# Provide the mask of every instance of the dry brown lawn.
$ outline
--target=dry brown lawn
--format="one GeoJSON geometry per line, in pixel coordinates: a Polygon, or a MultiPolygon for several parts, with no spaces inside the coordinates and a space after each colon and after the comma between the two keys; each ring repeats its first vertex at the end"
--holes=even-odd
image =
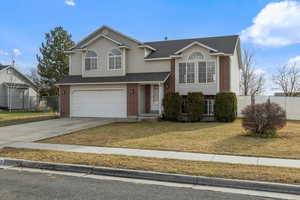
{"type": "Polygon", "coordinates": [[[2,111],[1,113],[0,111],[0,127],[5,126],[20,124],[26,123],[39,121],[51,119],[58,117],[58,113],[52,112],[15,112],[17,111],[10,112],[6,112],[2,111]]]}
{"type": "Polygon", "coordinates": [[[300,121],[289,121],[284,129],[280,130],[277,137],[273,138],[257,138],[249,136],[244,132],[241,126],[241,120],[237,120],[232,123],[194,123],[158,122],[148,121],[136,123],[116,123],[89,129],[62,136],[44,140],[39,142],[49,143],[72,144],[95,146],[118,147],[129,148],[148,149],[165,150],[193,152],[241,155],[270,157],[293,158],[300,159],[300,121]]]}
{"type": "Polygon", "coordinates": [[[292,168],[269,167],[261,166],[246,165],[205,162],[192,161],[169,159],[148,158],[140,157],[135,157],[112,155],[102,155],[82,153],[78,153],[55,151],[20,149],[6,148],[0,150],[0,157],[7,157],[19,159],[48,162],[53,162],[75,164],[91,165],[108,167],[121,168],[140,170],[153,171],[171,173],[194,175],[203,176],[239,179],[276,182],[300,185],[300,169],[292,168]]]}

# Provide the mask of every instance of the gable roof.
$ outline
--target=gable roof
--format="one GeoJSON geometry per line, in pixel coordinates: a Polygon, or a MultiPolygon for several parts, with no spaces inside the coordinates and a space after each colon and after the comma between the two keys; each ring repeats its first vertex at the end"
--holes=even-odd
{"type": "Polygon", "coordinates": [[[109,27],[104,25],[80,41],[74,46],[70,50],[78,49],[82,48],[100,37],[104,37],[111,40],[116,43],[120,46],[125,46],[121,42],[107,35],[103,32],[105,29],[126,38],[139,44],[139,47],[143,47],[151,49],[153,51],[144,59],[154,59],[169,58],[174,55],[181,53],[184,50],[196,44],[203,47],[216,54],[230,54],[230,55],[234,54],[235,49],[239,41],[239,36],[237,35],[220,36],[212,37],[195,38],[189,39],[169,40],[161,41],[147,42],[143,43],[126,35],[115,30],[109,27]]]}
{"type": "Polygon", "coordinates": [[[37,90],[38,89],[35,83],[26,76],[19,71],[17,69],[10,65],[4,65],[0,64],[0,71],[6,69],[6,68],[10,68],[12,69],[18,74],[25,80],[33,87],[33,89],[37,90]]]}
{"type": "Polygon", "coordinates": [[[212,37],[200,38],[187,39],[173,40],[160,41],[152,42],[145,42],[144,44],[148,45],[152,47],[156,50],[146,57],[146,59],[155,58],[164,58],[173,55],[180,50],[192,44],[193,43],[197,42],[208,47],[212,49],[217,50],[217,52],[227,54],[233,54],[237,43],[239,39],[239,35],[231,35],[227,36],[212,37]]]}
{"type": "MultiPolygon", "coordinates": [[[[104,25],[98,29],[90,34],[86,37],[84,38],[72,47],[69,49],[72,50],[78,48],[94,39],[99,37],[99,35],[104,36],[102,33],[102,32],[104,29],[108,29],[110,31],[117,33],[117,34],[122,36],[126,38],[139,44],[141,44],[143,43],[139,41],[124,34],[107,26],[104,25]]],[[[108,35],[107,37],[109,37],[108,35]]],[[[118,40],[117,42],[119,42],[118,40]]]]}

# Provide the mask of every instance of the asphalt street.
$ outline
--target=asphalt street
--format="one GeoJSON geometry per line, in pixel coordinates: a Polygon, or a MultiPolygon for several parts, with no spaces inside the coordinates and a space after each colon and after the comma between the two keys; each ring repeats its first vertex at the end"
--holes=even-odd
{"type": "Polygon", "coordinates": [[[270,198],[266,198],[246,195],[217,192],[191,189],[189,188],[174,187],[125,182],[114,180],[101,180],[88,178],[53,174],[33,172],[0,169],[0,199],[7,200],[102,200],[148,200],[152,199],[159,200],[223,200],[261,200],[272,199],[270,198]]]}

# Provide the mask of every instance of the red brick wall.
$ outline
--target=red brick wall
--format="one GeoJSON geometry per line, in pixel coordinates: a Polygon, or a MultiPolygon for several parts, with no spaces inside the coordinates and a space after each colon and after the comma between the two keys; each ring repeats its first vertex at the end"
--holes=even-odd
{"type": "Polygon", "coordinates": [[[150,112],[151,108],[151,101],[150,103],[151,97],[151,86],[149,85],[145,85],[145,112],[148,113],[150,112]]]}
{"type": "Polygon", "coordinates": [[[230,57],[228,56],[224,56],[220,57],[220,88],[220,92],[226,92],[230,91],[230,57]]]}
{"type": "Polygon", "coordinates": [[[60,116],[63,117],[69,117],[70,113],[70,86],[64,85],[65,86],[61,86],[59,87],[60,103],[60,116]]]}
{"type": "Polygon", "coordinates": [[[127,115],[130,116],[137,116],[138,114],[138,84],[127,84],[127,115]]]}
{"type": "Polygon", "coordinates": [[[170,64],[170,69],[171,69],[169,77],[166,81],[164,85],[164,92],[165,94],[171,92],[175,92],[175,59],[171,59],[170,64]]]}

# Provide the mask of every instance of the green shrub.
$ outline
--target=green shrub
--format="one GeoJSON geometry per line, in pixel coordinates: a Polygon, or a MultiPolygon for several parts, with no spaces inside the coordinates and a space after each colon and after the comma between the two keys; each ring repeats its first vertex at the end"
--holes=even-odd
{"type": "Polygon", "coordinates": [[[188,93],[186,101],[187,111],[188,116],[188,120],[192,122],[201,121],[202,117],[203,117],[204,109],[204,97],[202,93],[200,92],[191,92],[193,93],[188,93]]]}
{"type": "Polygon", "coordinates": [[[181,111],[182,101],[182,97],[178,94],[180,93],[169,93],[165,94],[163,101],[164,114],[163,115],[164,119],[174,121],[176,121],[180,115],[181,111]]]}
{"type": "Polygon", "coordinates": [[[237,116],[237,98],[235,94],[236,93],[228,92],[221,92],[216,95],[215,104],[215,117],[217,121],[222,122],[231,122],[235,120],[237,116]]]}

